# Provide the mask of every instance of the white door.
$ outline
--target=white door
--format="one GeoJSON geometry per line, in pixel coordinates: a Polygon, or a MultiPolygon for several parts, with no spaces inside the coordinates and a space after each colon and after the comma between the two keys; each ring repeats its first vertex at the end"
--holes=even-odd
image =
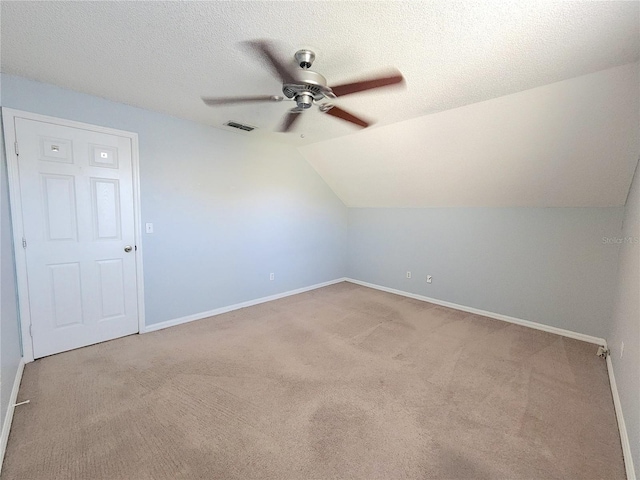
{"type": "Polygon", "coordinates": [[[19,146],[18,165],[30,314],[34,359],[138,332],[135,231],[132,165],[132,147],[130,138],[15,117],[16,138],[19,146]]]}

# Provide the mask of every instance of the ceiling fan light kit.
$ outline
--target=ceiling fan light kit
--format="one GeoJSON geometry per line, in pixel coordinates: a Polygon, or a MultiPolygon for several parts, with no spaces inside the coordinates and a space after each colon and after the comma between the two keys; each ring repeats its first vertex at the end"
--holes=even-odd
{"type": "Polygon", "coordinates": [[[315,59],[315,52],[305,49],[299,50],[293,55],[300,68],[292,69],[276,55],[270,42],[262,40],[246,42],[246,45],[267,61],[276,76],[281,80],[283,85],[282,90],[284,97],[276,95],[264,95],[233,97],[201,97],[205,104],[214,107],[233,104],[263,102],[279,102],[285,100],[296,101],[296,107],[290,110],[285,116],[280,128],[280,132],[289,132],[300,117],[300,114],[315,105],[319,106],[319,111],[363,128],[368,127],[371,123],[330,103],[319,103],[324,99],[334,99],[345,95],[392,85],[404,83],[404,79],[399,71],[390,75],[374,77],[364,80],[332,87],[328,87],[326,77],[310,69],[315,59]]]}

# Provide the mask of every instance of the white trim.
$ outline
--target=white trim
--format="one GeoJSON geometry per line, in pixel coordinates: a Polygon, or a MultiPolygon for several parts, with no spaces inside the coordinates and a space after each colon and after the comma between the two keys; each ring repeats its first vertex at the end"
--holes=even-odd
{"type": "Polygon", "coordinates": [[[277,294],[219,308],[205,312],[190,315],[146,326],[142,333],[147,333],[202,319],[240,309],[298,294],[324,287],[346,281],[346,278],[339,278],[334,280],[329,281],[277,294]]]}
{"type": "Polygon", "coordinates": [[[139,144],[137,132],[131,135],[132,163],[134,206],[134,231],[135,241],[136,275],[138,318],[138,333],[142,332],[145,327],[144,279],[143,264],[142,228],[141,205],[140,173],[139,168],[139,144]]]}
{"type": "Polygon", "coordinates": [[[630,443],[624,418],[621,402],[619,395],[615,378],[611,356],[607,355],[606,361],[615,411],[620,435],[627,480],[636,480],[634,465],[632,456],[630,443]]]}
{"type": "Polygon", "coordinates": [[[16,114],[3,106],[2,110],[6,158],[7,162],[11,217],[13,229],[14,251],[18,297],[18,307],[20,314],[23,357],[26,363],[34,360],[32,340],[29,335],[30,315],[26,269],[26,256],[23,249],[19,248],[23,232],[22,222],[18,220],[22,218],[22,209],[17,158],[13,146],[16,141],[15,125],[14,121],[16,114]]]}
{"type": "Polygon", "coordinates": [[[547,332],[556,334],[594,344],[606,346],[606,339],[571,331],[539,323],[508,316],[461,305],[428,297],[378,285],[349,278],[346,278],[346,281],[367,287],[411,298],[454,309],[487,317],[547,332]]]}
{"type": "Polygon", "coordinates": [[[0,438],[0,473],[2,468],[11,426],[16,402],[22,377],[25,364],[24,359],[21,359],[18,366],[6,413],[2,427],[2,430],[0,438]]]}
{"type": "Polygon", "coordinates": [[[15,118],[21,118],[113,135],[131,139],[132,157],[134,218],[135,226],[136,263],[138,316],[138,330],[143,331],[145,321],[144,294],[142,256],[141,212],[138,139],[137,133],[99,126],[2,107],[2,113],[5,141],[5,149],[7,162],[14,246],[19,306],[21,324],[23,355],[24,362],[28,363],[34,361],[33,343],[28,331],[31,321],[28,292],[28,285],[26,263],[26,253],[23,248],[17,248],[22,242],[23,232],[21,196],[19,179],[18,158],[14,150],[14,144],[16,140],[15,118]]]}

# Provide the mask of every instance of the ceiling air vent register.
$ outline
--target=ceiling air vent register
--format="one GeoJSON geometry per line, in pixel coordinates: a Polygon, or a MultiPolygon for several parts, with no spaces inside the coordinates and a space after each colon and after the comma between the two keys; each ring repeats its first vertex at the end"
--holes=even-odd
{"type": "Polygon", "coordinates": [[[249,132],[253,131],[256,127],[252,127],[252,126],[241,124],[233,121],[229,121],[224,125],[231,127],[244,131],[249,132]]]}

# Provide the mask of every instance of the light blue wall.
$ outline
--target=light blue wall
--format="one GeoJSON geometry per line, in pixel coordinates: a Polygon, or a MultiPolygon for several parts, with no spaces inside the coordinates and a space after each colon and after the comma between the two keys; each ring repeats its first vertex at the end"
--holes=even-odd
{"type": "Polygon", "coordinates": [[[142,223],[153,222],[155,233],[143,236],[146,319],[148,325],[343,277],[346,269],[347,210],[343,204],[293,147],[258,141],[245,136],[13,76],[2,75],[2,106],[139,133],[142,210],[142,223]],[[275,281],[269,281],[269,272],[275,272],[275,281]]]}
{"type": "Polygon", "coordinates": [[[8,192],[8,183],[4,144],[4,140],[0,122],[0,377],[1,381],[0,390],[0,426],[4,421],[8,404],[19,362],[22,356],[21,352],[17,300],[17,294],[13,253],[11,222],[8,192]]]}
{"type": "Polygon", "coordinates": [[[348,277],[466,306],[515,317],[599,337],[605,337],[612,306],[618,249],[618,244],[603,244],[603,237],[619,237],[621,230],[623,208],[445,208],[405,209],[353,208],[349,210],[348,277]],[[426,274],[433,275],[433,284],[426,284],[426,274]],[[406,279],[406,271],[412,271],[412,279],[406,279]]]}
{"type": "Polygon", "coordinates": [[[626,202],[624,217],[621,248],[618,268],[617,287],[611,324],[607,337],[615,376],[635,465],[636,475],[640,474],[640,171],[637,170],[626,202]],[[620,348],[624,341],[624,351],[620,348]]]}

